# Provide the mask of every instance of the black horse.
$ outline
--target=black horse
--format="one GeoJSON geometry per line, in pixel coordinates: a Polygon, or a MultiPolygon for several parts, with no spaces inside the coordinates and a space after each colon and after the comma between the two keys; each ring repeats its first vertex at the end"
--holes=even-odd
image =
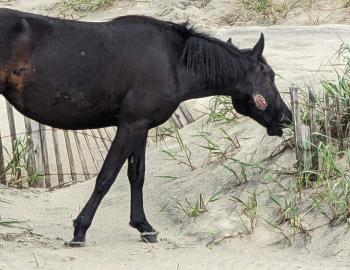
{"type": "Polygon", "coordinates": [[[181,102],[190,99],[215,95],[231,96],[233,105],[237,112],[250,117],[267,128],[267,134],[282,136],[282,126],[291,122],[291,113],[281,98],[274,82],[275,74],[263,57],[264,39],[263,34],[253,49],[240,50],[229,41],[225,42],[197,32],[185,24],[177,24],[140,16],[129,16],[117,18],[109,22],[100,23],[78,22],[47,17],[6,9],[0,9],[0,93],[23,114],[44,124],[63,129],[85,129],[118,126],[118,130],[98,177],[92,195],[74,223],[74,238],[68,245],[79,246],[85,243],[85,236],[100,202],[115,180],[123,164],[128,160],[128,175],[131,187],[131,206],[130,225],[138,230],[145,241],[156,242],[157,234],[147,220],[143,208],[143,195],[142,190],[144,181],[146,140],[149,129],[164,123],[172,114],[181,102]]]}

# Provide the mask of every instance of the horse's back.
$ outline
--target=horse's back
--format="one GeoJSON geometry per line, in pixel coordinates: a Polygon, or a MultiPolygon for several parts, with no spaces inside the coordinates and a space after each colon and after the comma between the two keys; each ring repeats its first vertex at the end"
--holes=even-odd
{"type": "MultiPolygon", "coordinates": [[[[0,19],[9,18],[7,24],[11,24],[14,17],[20,25],[14,27],[15,34],[11,35],[15,40],[11,55],[23,55],[25,59],[20,59],[10,56],[11,63],[15,62],[16,69],[23,70],[22,63],[26,63],[26,70],[19,76],[12,76],[14,89],[7,97],[21,100],[22,104],[16,108],[25,112],[34,118],[43,110],[49,112],[45,115],[41,115],[41,122],[63,128],[88,128],[112,125],[116,123],[118,113],[124,100],[128,96],[138,94],[132,101],[150,98],[162,100],[165,95],[170,100],[174,92],[176,71],[174,67],[179,58],[178,52],[181,41],[181,35],[174,30],[172,24],[141,16],[129,16],[117,18],[109,22],[94,23],[58,19],[0,8],[0,19]],[[23,42],[28,43],[23,47],[23,42]]],[[[138,103],[134,106],[141,106],[146,110],[146,104],[138,103]]]]}

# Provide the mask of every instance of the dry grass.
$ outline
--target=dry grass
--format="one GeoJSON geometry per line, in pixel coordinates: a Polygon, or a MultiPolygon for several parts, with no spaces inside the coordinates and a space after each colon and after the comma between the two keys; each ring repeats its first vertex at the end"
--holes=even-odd
{"type": "Polygon", "coordinates": [[[51,16],[58,17],[63,19],[78,20],[87,15],[100,9],[106,8],[114,5],[119,0],[63,0],[56,2],[50,6],[46,9],[49,11],[51,16]]]}
{"type": "Polygon", "coordinates": [[[339,7],[338,6],[336,1],[322,1],[324,2],[317,0],[308,0],[302,7],[308,18],[308,24],[313,25],[319,25],[325,22],[334,13],[334,9],[339,7]]]}
{"type": "Polygon", "coordinates": [[[342,5],[343,3],[343,7],[350,7],[350,0],[343,0],[343,1],[342,5]]]}
{"type": "Polygon", "coordinates": [[[91,12],[104,7],[111,6],[114,2],[115,4],[116,0],[63,0],[63,5],[67,8],[71,9],[77,12],[91,12]]]}
{"type": "Polygon", "coordinates": [[[291,14],[300,14],[304,13],[306,16],[305,24],[317,25],[331,20],[329,19],[338,9],[350,7],[350,0],[339,0],[335,1],[327,0],[235,0],[232,5],[229,13],[222,17],[223,23],[230,24],[247,24],[252,25],[257,24],[274,24],[279,23],[285,19],[291,14]]]}
{"type": "Polygon", "coordinates": [[[226,15],[225,15],[223,19],[225,23],[230,24],[245,23],[247,22],[269,24],[275,24],[279,20],[286,17],[291,9],[295,7],[297,0],[238,0],[234,5],[233,11],[226,15]]]}

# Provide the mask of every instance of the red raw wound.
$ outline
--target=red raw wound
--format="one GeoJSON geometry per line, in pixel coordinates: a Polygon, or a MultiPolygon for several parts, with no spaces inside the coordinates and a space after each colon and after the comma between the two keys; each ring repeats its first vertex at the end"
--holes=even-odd
{"type": "Polygon", "coordinates": [[[268,105],[265,99],[262,95],[259,94],[254,96],[254,100],[258,109],[263,110],[265,110],[266,109],[268,105]]]}

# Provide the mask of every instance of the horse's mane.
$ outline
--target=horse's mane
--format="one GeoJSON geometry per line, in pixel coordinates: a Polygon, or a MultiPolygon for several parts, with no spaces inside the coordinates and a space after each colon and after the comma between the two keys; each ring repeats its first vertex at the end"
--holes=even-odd
{"type": "Polygon", "coordinates": [[[167,21],[162,21],[148,17],[131,15],[117,18],[112,21],[113,22],[124,20],[133,20],[137,19],[143,23],[152,24],[167,30],[170,28],[180,34],[184,41],[181,48],[180,54],[181,60],[189,70],[191,70],[208,84],[218,86],[221,84],[226,84],[244,75],[248,72],[249,64],[249,59],[247,56],[251,50],[241,50],[231,44],[227,43],[203,33],[197,31],[187,22],[180,24],[167,21]]]}
{"type": "Polygon", "coordinates": [[[196,74],[202,78],[208,83],[212,85],[227,83],[246,74],[248,69],[248,61],[247,54],[239,50],[238,48],[231,44],[221,41],[206,34],[200,33],[196,31],[186,23],[177,26],[182,28],[181,32],[185,35],[185,41],[182,50],[181,59],[187,67],[188,69],[193,70],[196,74]]]}

